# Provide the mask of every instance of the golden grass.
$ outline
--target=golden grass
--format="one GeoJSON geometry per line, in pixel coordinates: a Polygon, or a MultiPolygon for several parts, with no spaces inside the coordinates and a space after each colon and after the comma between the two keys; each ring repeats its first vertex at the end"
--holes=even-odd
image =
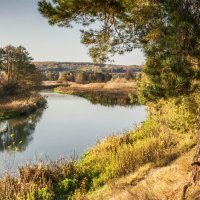
{"type": "Polygon", "coordinates": [[[46,100],[40,95],[36,93],[37,94],[34,94],[23,96],[8,97],[0,100],[0,118],[4,118],[3,116],[7,115],[9,119],[9,115],[16,115],[27,114],[30,112],[35,110],[39,107],[43,106],[46,102],[46,100]]]}
{"type": "MultiPolygon", "coordinates": [[[[87,91],[98,90],[104,91],[113,90],[117,90],[131,92],[135,91],[136,85],[135,81],[129,81],[125,79],[121,78],[117,78],[110,81],[101,83],[96,83],[80,84],[73,82],[68,82],[69,86],[69,87],[66,86],[61,88],[64,90],[89,90],[87,91]]],[[[63,85],[56,81],[43,81],[43,86],[57,86],[60,84],[61,87],[63,85]]]]}
{"type": "Polygon", "coordinates": [[[138,99],[137,97],[135,87],[136,89],[135,82],[133,81],[121,80],[121,78],[119,83],[115,80],[110,81],[105,83],[95,83],[83,84],[79,84],[72,82],[68,82],[69,86],[60,86],[54,89],[55,92],[62,94],[71,94],[79,96],[86,98],[92,102],[93,103],[99,103],[105,105],[127,105],[136,104],[138,103],[138,99]]]}
{"type": "Polygon", "coordinates": [[[82,84],[72,83],[71,82],[70,87],[77,88],[95,89],[135,89],[135,82],[133,81],[115,82],[117,81],[108,81],[110,82],[102,83],[96,83],[82,84]]]}
{"type": "Polygon", "coordinates": [[[192,169],[191,165],[194,153],[194,148],[188,153],[184,154],[176,160],[169,166],[159,168],[155,168],[149,171],[150,168],[149,165],[142,167],[136,172],[124,177],[117,179],[111,181],[102,188],[93,193],[88,194],[88,200],[124,200],[122,199],[131,200],[178,200],[182,198],[183,189],[186,183],[191,180],[192,173],[192,169]]]}

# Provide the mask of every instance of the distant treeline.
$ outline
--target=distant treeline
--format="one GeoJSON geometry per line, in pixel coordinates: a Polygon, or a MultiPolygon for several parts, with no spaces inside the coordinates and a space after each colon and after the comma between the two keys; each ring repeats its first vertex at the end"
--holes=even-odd
{"type": "Polygon", "coordinates": [[[43,77],[42,79],[46,81],[50,81],[69,82],[74,82],[82,84],[87,83],[98,83],[110,81],[111,79],[120,78],[124,78],[127,80],[134,80],[136,76],[136,73],[131,71],[127,71],[124,73],[113,74],[109,73],[101,72],[91,72],[85,71],[69,72],[65,71],[67,72],[59,72],[59,74],[52,72],[43,72],[43,77]]]}
{"type": "Polygon", "coordinates": [[[113,73],[123,73],[127,71],[128,70],[135,72],[141,71],[141,66],[135,65],[123,65],[105,64],[97,64],[80,62],[34,62],[35,65],[42,71],[60,72],[63,71],[75,71],[79,70],[86,71],[97,71],[113,73]]]}
{"type": "Polygon", "coordinates": [[[141,72],[141,66],[131,65],[129,66],[121,65],[103,64],[95,65],[91,63],[85,63],[65,62],[33,62],[42,73],[43,75],[43,80],[47,80],[56,81],[56,80],[63,81],[71,81],[79,83],[98,82],[104,82],[108,81],[112,78],[117,76],[118,77],[123,77],[129,80],[134,79],[135,75],[135,73],[140,72],[141,72]]]}
{"type": "Polygon", "coordinates": [[[94,72],[87,72],[81,71],[79,72],[60,72],[59,74],[58,81],[63,81],[61,82],[69,81],[78,83],[82,83],[97,82],[105,82],[109,81],[112,77],[112,75],[108,73],[94,72]]]}

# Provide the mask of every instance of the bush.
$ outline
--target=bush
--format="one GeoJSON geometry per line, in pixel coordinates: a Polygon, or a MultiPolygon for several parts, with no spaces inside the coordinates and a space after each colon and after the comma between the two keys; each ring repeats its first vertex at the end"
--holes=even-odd
{"type": "Polygon", "coordinates": [[[38,188],[38,193],[37,198],[41,200],[52,200],[54,196],[52,192],[50,191],[49,190],[47,186],[46,187],[39,189],[38,188]]]}

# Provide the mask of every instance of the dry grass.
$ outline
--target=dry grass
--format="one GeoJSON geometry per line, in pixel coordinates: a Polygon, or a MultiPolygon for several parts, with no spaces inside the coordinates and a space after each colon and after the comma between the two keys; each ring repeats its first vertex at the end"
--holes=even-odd
{"type": "Polygon", "coordinates": [[[43,162],[33,165],[26,165],[19,168],[19,174],[17,177],[13,177],[8,174],[3,177],[0,181],[0,200],[33,200],[37,199],[46,200],[50,200],[54,199],[55,194],[51,191],[54,189],[59,197],[59,199],[67,199],[66,195],[64,195],[68,193],[68,188],[72,187],[66,183],[66,187],[62,188],[62,180],[65,180],[65,176],[66,178],[77,176],[77,173],[74,164],[73,160],[68,161],[60,160],[48,164],[43,162]]]}
{"type": "Polygon", "coordinates": [[[114,180],[105,186],[101,189],[92,194],[88,195],[88,199],[93,200],[125,200],[123,199],[130,200],[176,200],[181,199],[184,187],[187,182],[191,180],[192,170],[191,165],[194,153],[194,148],[188,154],[183,155],[170,165],[165,167],[159,168],[152,170],[145,176],[149,169],[148,165],[142,168],[138,171],[122,178],[114,180]],[[144,179],[140,179],[141,176],[144,179]]]}
{"type": "MultiPolygon", "coordinates": [[[[111,91],[128,92],[134,92],[135,90],[136,85],[135,81],[129,81],[125,79],[121,78],[117,78],[115,79],[107,82],[101,83],[96,83],[80,84],[73,82],[68,82],[69,86],[62,87],[62,90],[67,91],[71,90],[78,91],[97,91],[95,90],[102,91],[108,91],[113,90],[111,91]]],[[[56,81],[44,81],[42,85],[46,87],[51,86],[63,86],[63,84],[59,83],[56,81]]]]}
{"type": "Polygon", "coordinates": [[[127,91],[128,90],[132,91],[135,90],[135,82],[133,81],[123,81],[119,82],[115,81],[108,81],[110,82],[102,83],[96,83],[82,84],[72,83],[71,82],[70,87],[74,89],[75,88],[83,89],[94,90],[123,90],[127,91]]]}
{"type": "Polygon", "coordinates": [[[54,89],[55,92],[62,94],[71,94],[79,96],[86,98],[95,104],[98,103],[105,105],[127,105],[136,104],[138,103],[138,99],[136,93],[135,86],[135,82],[133,81],[129,81],[121,79],[118,83],[116,80],[107,82],[105,83],[96,83],[82,84],[78,84],[73,82],[67,83],[70,85],[68,86],[61,86],[57,88],[54,89]]]}
{"type": "Polygon", "coordinates": [[[47,86],[58,85],[58,82],[56,81],[42,81],[42,85],[45,86],[47,86]]]}
{"type": "Polygon", "coordinates": [[[13,116],[18,115],[27,114],[35,110],[39,107],[43,106],[46,102],[46,100],[41,95],[37,94],[30,94],[32,95],[21,96],[7,97],[0,100],[0,119],[9,118],[9,116],[13,116]]]}

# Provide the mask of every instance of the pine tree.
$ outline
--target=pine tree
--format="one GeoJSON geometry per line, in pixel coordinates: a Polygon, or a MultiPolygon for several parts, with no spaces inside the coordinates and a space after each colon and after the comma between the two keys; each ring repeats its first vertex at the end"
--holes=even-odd
{"type": "Polygon", "coordinates": [[[178,94],[185,94],[193,91],[195,87],[193,83],[199,81],[200,67],[200,1],[196,0],[104,0],[54,0],[53,3],[46,0],[39,1],[39,10],[49,21],[50,25],[55,25],[69,27],[74,23],[82,24],[85,28],[81,30],[82,34],[81,39],[82,43],[89,47],[89,53],[95,62],[104,62],[117,53],[122,54],[131,51],[136,47],[141,47],[145,54],[147,62],[144,68],[145,78],[146,82],[145,87],[140,89],[145,99],[152,100],[162,97],[176,96],[178,94]]]}

